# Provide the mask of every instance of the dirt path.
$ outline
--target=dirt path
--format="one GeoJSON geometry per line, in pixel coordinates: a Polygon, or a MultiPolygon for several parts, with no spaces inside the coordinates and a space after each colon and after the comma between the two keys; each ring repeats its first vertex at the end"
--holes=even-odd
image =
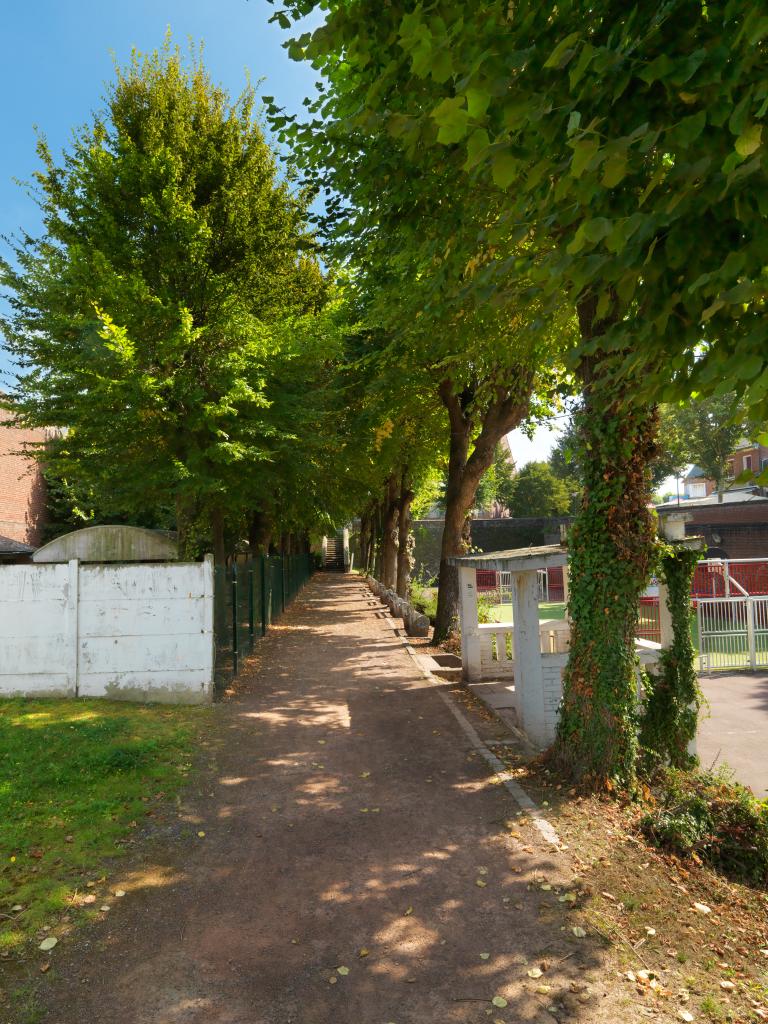
{"type": "Polygon", "coordinates": [[[565,858],[542,841],[514,839],[504,824],[518,808],[476,755],[432,682],[423,679],[381,615],[372,611],[364,585],[351,577],[317,576],[261,648],[261,663],[243,694],[220,708],[211,747],[216,763],[181,810],[194,836],[167,845],[123,883],[128,893],[107,916],[56,958],[56,976],[46,986],[47,1022],[71,1024],[445,1024],[639,1020],[602,964],[597,942],[572,936],[574,917],[553,891],[540,890],[545,878],[557,883],[565,858]],[[543,963],[545,976],[531,980],[528,971],[543,963]],[[507,1000],[507,1006],[492,1005],[495,995],[507,1000]]]}

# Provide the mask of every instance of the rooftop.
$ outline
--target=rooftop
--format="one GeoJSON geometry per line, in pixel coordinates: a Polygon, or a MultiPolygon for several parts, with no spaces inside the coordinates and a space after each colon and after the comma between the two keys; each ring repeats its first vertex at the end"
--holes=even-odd
{"type": "Polygon", "coordinates": [[[464,568],[488,569],[499,571],[523,571],[556,566],[566,566],[568,558],[567,549],[558,544],[504,550],[480,554],[449,558],[449,564],[464,568]]]}

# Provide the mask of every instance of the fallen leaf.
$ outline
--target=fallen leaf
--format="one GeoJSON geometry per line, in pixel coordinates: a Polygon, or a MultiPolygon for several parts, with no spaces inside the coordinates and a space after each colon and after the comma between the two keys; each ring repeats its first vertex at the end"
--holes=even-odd
{"type": "Polygon", "coordinates": [[[115,895],[117,898],[121,898],[125,896],[126,894],[125,890],[119,889],[115,891],[115,895]]]}
{"type": "Polygon", "coordinates": [[[361,958],[367,957],[369,954],[369,950],[364,947],[359,950],[358,956],[361,958]]]}
{"type": "Polygon", "coordinates": [[[654,936],[658,933],[656,933],[656,929],[652,927],[646,926],[645,929],[646,934],[650,937],[654,936]]]}
{"type": "Polygon", "coordinates": [[[487,867],[481,866],[477,869],[479,875],[485,875],[489,872],[488,871],[487,867]]]}
{"type": "Polygon", "coordinates": [[[39,969],[41,973],[46,973],[50,968],[50,963],[44,963],[42,964],[41,964],[39,969]]]}
{"type": "Polygon", "coordinates": [[[409,906],[406,910],[404,914],[404,916],[409,916],[413,914],[413,907],[409,906]]]}
{"type": "Polygon", "coordinates": [[[349,968],[345,966],[338,966],[337,969],[338,974],[342,976],[347,976],[349,973],[349,968]]]}
{"type": "Polygon", "coordinates": [[[105,912],[111,911],[111,907],[108,905],[103,905],[100,907],[100,911],[105,912]]]}
{"type": "Polygon", "coordinates": [[[558,899],[560,903],[567,902],[575,902],[577,898],[575,893],[568,892],[561,895],[558,899]]]}
{"type": "Polygon", "coordinates": [[[548,883],[545,883],[540,886],[541,891],[551,891],[552,889],[552,885],[548,883]]]}
{"type": "Polygon", "coordinates": [[[480,879],[476,879],[475,884],[478,887],[485,887],[488,885],[487,884],[484,880],[480,879]]]}
{"type": "Polygon", "coordinates": [[[38,948],[42,951],[48,951],[54,948],[58,944],[58,939],[52,936],[46,938],[40,943],[38,948]]]}
{"type": "Polygon", "coordinates": [[[586,936],[586,931],[582,928],[578,926],[574,926],[572,930],[573,935],[578,938],[582,938],[586,936]]]}
{"type": "Polygon", "coordinates": [[[712,912],[711,908],[705,904],[697,902],[693,904],[693,909],[700,913],[707,915],[712,912]]]}
{"type": "Polygon", "coordinates": [[[550,985],[544,984],[540,984],[542,985],[537,986],[535,991],[539,994],[547,994],[551,992],[552,988],[550,985]]]}
{"type": "Polygon", "coordinates": [[[481,959],[486,960],[490,959],[490,953],[486,952],[481,952],[479,955],[481,959]]]}
{"type": "Polygon", "coordinates": [[[720,982],[720,988],[726,991],[731,991],[735,990],[736,986],[733,982],[724,980],[720,982]]]}
{"type": "Polygon", "coordinates": [[[543,973],[541,969],[537,967],[534,967],[527,971],[527,976],[533,979],[537,979],[541,977],[543,973]]]}
{"type": "Polygon", "coordinates": [[[22,904],[16,904],[11,907],[11,911],[15,913],[21,912],[24,909],[22,904]]]}
{"type": "Polygon", "coordinates": [[[365,771],[360,774],[360,778],[364,779],[369,778],[371,774],[370,771],[365,771]]]}
{"type": "Polygon", "coordinates": [[[334,975],[335,976],[331,976],[328,980],[330,985],[331,984],[335,984],[338,982],[338,978],[334,975]]]}
{"type": "Polygon", "coordinates": [[[680,1010],[677,1015],[680,1020],[687,1022],[693,1022],[695,1019],[693,1015],[689,1011],[685,1010],[680,1010]]]}
{"type": "Polygon", "coordinates": [[[198,831],[197,835],[201,838],[204,838],[206,834],[205,831],[201,831],[198,831]]]}
{"type": "Polygon", "coordinates": [[[491,1001],[493,1005],[499,1008],[505,1008],[508,1004],[506,999],[502,997],[497,995],[491,1001]]]}

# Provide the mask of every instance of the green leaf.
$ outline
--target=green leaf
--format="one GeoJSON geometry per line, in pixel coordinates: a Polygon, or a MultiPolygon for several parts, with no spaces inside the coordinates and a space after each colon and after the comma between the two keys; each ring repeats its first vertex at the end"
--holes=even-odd
{"type": "Polygon", "coordinates": [[[580,32],[574,32],[567,36],[556,46],[543,66],[546,68],[562,68],[573,55],[574,51],[569,49],[572,45],[580,36],[580,32]]]}
{"type": "Polygon", "coordinates": [[[698,113],[682,119],[671,134],[677,144],[685,148],[691,144],[702,132],[706,124],[706,112],[703,110],[698,113]]]}
{"type": "Polygon", "coordinates": [[[740,156],[745,157],[750,155],[756,151],[761,145],[762,130],[762,125],[756,124],[748,126],[736,141],[735,146],[736,151],[740,156]]]}
{"type": "Polygon", "coordinates": [[[756,355],[741,357],[736,367],[736,376],[742,380],[749,380],[758,376],[764,368],[765,362],[763,357],[756,355]]]}
{"type": "Polygon", "coordinates": [[[627,171],[627,158],[625,153],[618,152],[611,155],[606,162],[602,180],[602,184],[606,187],[610,188],[614,187],[620,183],[626,175],[627,171]]]}
{"type": "Polygon", "coordinates": [[[485,90],[477,88],[468,88],[466,92],[467,109],[470,117],[474,119],[479,119],[486,113],[491,99],[490,93],[485,90]]]}
{"type": "Polygon", "coordinates": [[[470,136],[467,142],[467,159],[464,166],[465,170],[470,170],[478,164],[490,146],[490,139],[487,131],[483,128],[477,128],[470,136]]]}
{"type": "Polygon", "coordinates": [[[492,165],[492,174],[494,182],[497,186],[503,189],[507,189],[517,175],[518,167],[518,161],[513,157],[511,153],[502,151],[494,155],[492,165]]]}
{"type": "Polygon", "coordinates": [[[443,83],[447,81],[453,73],[453,63],[451,51],[446,47],[437,51],[432,60],[430,70],[431,76],[434,81],[438,83],[443,83]]]}
{"type": "Polygon", "coordinates": [[[432,116],[438,125],[438,142],[446,145],[459,142],[464,138],[468,129],[469,114],[464,107],[464,96],[445,98],[432,112],[432,116]]]}
{"type": "Polygon", "coordinates": [[[578,179],[599,150],[599,139],[595,136],[578,141],[574,146],[574,155],[571,164],[571,174],[578,179]]]}

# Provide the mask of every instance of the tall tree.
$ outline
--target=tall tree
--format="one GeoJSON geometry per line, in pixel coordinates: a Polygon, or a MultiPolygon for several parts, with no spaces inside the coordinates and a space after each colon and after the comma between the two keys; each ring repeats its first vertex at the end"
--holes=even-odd
{"type": "Polygon", "coordinates": [[[178,528],[202,513],[207,515],[217,559],[224,558],[224,520],[241,480],[270,458],[276,434],[265,385],[275,356],[275,323],[320,308],[325,288],[306,223],[308,197],[280,179],[274,157],[255,118],[253,89],[249,88],[234,102],[212,82],[198,57],[187,66],[168,40],[162,50],[146,56],[136,53],[107,90],[105,109],[80,131],[59,163],[42,138],[37,148],[44,167],[35,177],[45,233],[39,238],[24,236],[15,249],[16,264],[0,262],[0,281],[10,292],[11,314],[1,323],[12,352],[25,368],[11,403],[21,422],[67,427],[66,472],[97,489],[105,502],[123,513],[150,504],[176,504],[178,528]]]}
{"type": "Polygon", "coordinates": [[[546,462],[530,462],[523,467],[514,479],[511,489],[509,509],[511,515],[519,517],[530,516],[550,517],[567,515],[570,507],[571,499],[566,485],[556,477],[546,462]]]}
{"type": "Polygon", "coordinates": [[[685,404],[666,410],[665,420],[679,435],[681,443],[687,457],[685,461],[697,464],[704,472],[705,477],[715,482],[719,502],[722,502],[728,474],[728,460],[738,442],[744,438],[749,429],[744,412],[735,395],[731,393],[726,395],[696,398],[685,404]]]}

